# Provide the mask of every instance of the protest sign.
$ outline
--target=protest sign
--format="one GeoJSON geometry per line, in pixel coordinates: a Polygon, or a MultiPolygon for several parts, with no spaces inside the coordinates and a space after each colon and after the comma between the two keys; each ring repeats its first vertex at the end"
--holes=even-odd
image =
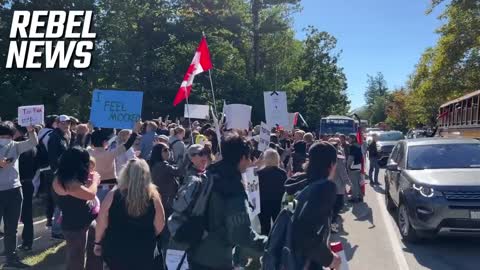
{"type": "Polygon", "coordinates": [[[294,125],[295,127],[294,121],[295,123],[295,117],[296,113],[288,113],[289,120],[288,124],[285,128],[285,130],[292,131],[294,130],[294,125]]]}
{"type": "Polygon", "coordinates": [[[224,110],[226,119],[226,123],[227,129],[249,129],[251,117],[251,113],[252,107],[248,105],[240,104],[229,104],[224,107],[224,110]]]}
{"type": "Polygon", "coordinates": [[[275,92],[264,92],[264,97],[266,120],[267,124],[272,128],[278,125],[286,128],[289,124],[289,118],[287,108],[287,101],[286,92],[279,92],[273,91],[275,92]]]}
{"type": "Polygon", "coordinates": [[[137,121],[141,118],[143,96],[143,92],[133,91],[103,90],[97,89],[93,91],[90,120],[94,127],[126,129],[132,129],[137,121]]]}
{"type": "Polygon", "coordinates": [[[182,259],[186,251],[167,249],[166,256],[166,263],[167,269],[188,270],[189,268],[187,257],[186,255],[182,263],[182,260],[182,259]],[[178,268],[179,264],[181,263],[183,264],[178,268]]]}
{"type": "Polygon", "coordinates": [[[261,121],[261,126],[260,130],[259,139],[258,150],[263,152],[264,151],[267,149],[268,149],[270,142],[270,131],[269,127],[266,123],[262,122],[261,121]]]}
{"type": "Polygon", "coordinates": [[[44,105],[33,105],[29,106],[24,106],[18,107],[18,124],[21,126],[26,127],[32,125],[36,125],[38,124],[43,125],[44,123],[44,105]]]}
{"type": "Polygon", "coordinates": [[[257,173],[257,167],[249,167],[246,171],[242,176],[244,180],[246,187],[247,194],[249,202],[248,212],[251,220],[260,213],[260,198],[259,183],[259,179],[257,173]]]}
{"type": "Polygon", "coordinates": [[[209,119],[209,106],[207,105],[186,104],[185,104],[184,115],[185,118],[198,119],[209,119]]]}

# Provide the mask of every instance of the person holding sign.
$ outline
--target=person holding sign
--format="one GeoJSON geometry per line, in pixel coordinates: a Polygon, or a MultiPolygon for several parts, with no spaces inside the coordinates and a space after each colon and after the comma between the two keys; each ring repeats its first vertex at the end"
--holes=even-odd
{"type": "Polygon", "coordinates": [[[102,130],[98,130],[92,133],[91,139],[92,143],[92,148],[88,150],[90,156],[95,158],[97,165],[97,170],[100,175],[101,184],[99,185],[99,189],[97,195],[102,202],[106,195],[117,183],[117,175],[115,158],[122,155],[130,149],[135,141],[138,133],[141,128],[141,123],[140,121],[136,123],[134,131],[126,143],[117,147],[112,151],[107,151],[108,141],[108,136],[102,130]]]}
{"type": "Polygon", "coordinates": [[[4,267],[10,267],[22,269],[29,267],[20,261],[16,253],[17,241],[16,236],[23,198],[19,176],[18,165],[20,155],[35,148],[38,143],[38,137],[32,125],[27,128],[29,139],[25,141],[19,142],[12,141],[16,130],[12,122],[2,122],[0,125],[0,216],[3,217],[5,230],[4,244],[7,261],[4,267]]]}

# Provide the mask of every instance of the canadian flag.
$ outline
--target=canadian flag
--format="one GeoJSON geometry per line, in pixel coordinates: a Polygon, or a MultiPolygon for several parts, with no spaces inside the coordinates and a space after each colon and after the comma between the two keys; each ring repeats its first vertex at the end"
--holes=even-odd
{"type": "Polygon", "coordinates": [[[179,89],[174,100],[173,105],[175,106],[182,102],[182,101],[190,96],[190,94],[195,76],[205,71],[207,71],[213,67],[212,64],[206,38],[202,37],[201,41],[197,49],[193,59],[186,73],[179,89]]]}

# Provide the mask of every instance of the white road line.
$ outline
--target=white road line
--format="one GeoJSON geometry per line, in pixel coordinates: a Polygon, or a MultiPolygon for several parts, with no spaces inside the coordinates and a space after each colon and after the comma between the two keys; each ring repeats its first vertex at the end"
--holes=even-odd
{"type": "MultiPolygon", "coordinates": [[[[34,226],[42,223],[46,223],[47,219],[44,219],[40,220],[33,222],[33,224],[34,226]]],[[[24,226],[23,223],[22,223],[18,225],[18,229],[22,228],[24,226]]],[[[0,236],[0,241],[4,239],[3,235],[1,238],[0,236]]]]}
{"type": "Polygon", "coordinates": [[[399,270],[409,270],[409,267],[405,257],[402,249],[400,240],[397,235],[392,221],[390,215],[387,210],[384,201],[383,194],[376,193],[376,197],[379,204],[380,211],[382,215],[383,219],[387,232],[396,261],[399,270]]]}

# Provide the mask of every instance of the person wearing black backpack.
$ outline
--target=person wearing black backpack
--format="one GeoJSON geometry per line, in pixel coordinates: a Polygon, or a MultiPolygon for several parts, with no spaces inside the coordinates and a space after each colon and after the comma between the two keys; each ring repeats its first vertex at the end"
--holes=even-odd
{"type": "Polygon", "coordinates": [[[337,157],[337,152],[334,146],[326,142],[320,142],[312,145],[309,151],[309,160],[305,167],[306,174],[295,175],[285,183],[286,195],[284,201],[284,207],[272,228],[263,258],[263,265],[262,270],[278,270],[282,269],[295,270],[322,270],[325,266],[334,269],[340,269],[341,258],[329,249],[330,228],[332,213],[336,199],[336,186],[332,180],[335,176],[337,157]]]}
{"type": "Polygon", "coordinates": [[[250,156],[252,151],[247,141],[238,135],[234,134],[226,137],[221,146],[223,159],[209,167],[207,174],[214,179],[211,193],[206,208],[207,227],[208,235],[195,245],[188,251],[188,256],[190,269],[194,270],[233,269],[232,263],[233,259],[232,252],[233,248],[240,248],[258,257],[262,256],[266,238],[255,233],[252,228],[247,210],[247,195],[242,180],[242,174],[251,165],[250,156]]]}

